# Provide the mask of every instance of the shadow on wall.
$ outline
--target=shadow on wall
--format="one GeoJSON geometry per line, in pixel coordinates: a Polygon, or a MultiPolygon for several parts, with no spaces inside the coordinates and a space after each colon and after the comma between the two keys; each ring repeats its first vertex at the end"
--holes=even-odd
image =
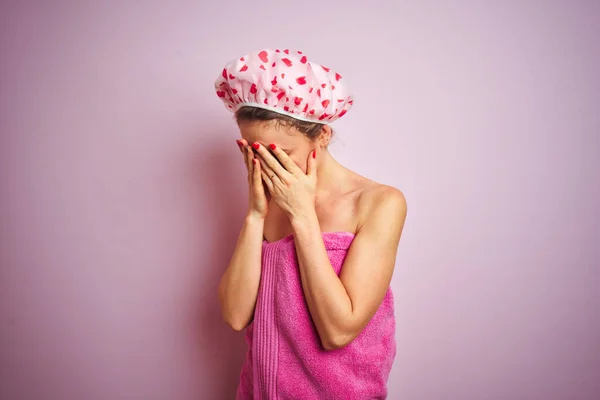
{"type": "Polygon", "coordinates": [[[190,345],[197,349],[197,357],[198,382],[203,387],[197,388],[204,398],[234,398],[247,348],[244,339],[245,332],[235,332],[223,322],[217,296],[218,284],[230,260],[247,208],[247,171],[241,154],[235,142],[236,136],[231,134],[235,128],[223,128],[209,134],[198,135],[203,138],[220,138],[216,140],[202,140],[201,154],[191,154],[191,187],[195,187],[199,192],[200,219],[194,222],[197,226],[194,230],[200,232],[200,236],[205,239],[199,245],[194,259],[200,262],[192,268],[198,271],[198,277],[192,285],[197,303],[192,306],[192,323],[190,345]],[[218,393],[207,393],[205,388],[220,388],[218,393]]]}

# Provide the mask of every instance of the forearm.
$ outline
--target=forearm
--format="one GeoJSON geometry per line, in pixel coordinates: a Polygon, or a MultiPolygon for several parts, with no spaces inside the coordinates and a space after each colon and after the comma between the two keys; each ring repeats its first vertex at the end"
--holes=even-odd
{"type": "Polygon", "coordinates": [[[219,300],[222,311],[223,320],[236,330],[243,330],[251,321],[255,306],[260,280],[264,219],[247,216],[238,238],[237,244],[229,264],[219,284],[219,300]]]}
{"type": "Polygon", "coordinates": [[[352,303],[344,286],[332,267],[324,245],[321,232],[316,214],[310,214],[301,218],[291,219],[294,232],[295,244],[300,267],[300,273],[303,289],[311,315],[323,344],[324,348],[337,348],[345,339],[347,326],[352,317],[352,303]]]}

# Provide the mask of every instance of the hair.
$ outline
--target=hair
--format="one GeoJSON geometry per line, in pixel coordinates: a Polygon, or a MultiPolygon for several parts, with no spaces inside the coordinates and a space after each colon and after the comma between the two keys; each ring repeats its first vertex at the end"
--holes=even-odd
{"type": "Polygon", "coordinates": [[[303,121],[286,115],[262,108],[250,106],[243,106],[235,112],[235,116],[238,126],[241,122],[274,121],[279,126],[295,128],[311,140],[317,139],[321,133],[322,128],[324,124],[313,122],[303,121]]]}

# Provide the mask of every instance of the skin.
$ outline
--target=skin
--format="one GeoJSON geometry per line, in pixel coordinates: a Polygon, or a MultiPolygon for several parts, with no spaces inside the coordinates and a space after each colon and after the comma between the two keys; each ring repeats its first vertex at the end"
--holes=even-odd
{"type": "Polygon", "coordinates": [[[302,287],[314,323],[324,349],[331,350],[342,348],[351,342],[363,329],[378,309],[390,284],[395,264],[397,249],[406,217],[407,207],[405,197],[398,189],[372,181],[353,172],[341,165],[332,157],[327,148],[331,135],[331,128],[324,126],[317,140],[311,140],[293,128],[284,127],[270,121],[241,123],[240,128],[242,139],[238,141],[248,172],[249,192],[249,209],[230,263],[220,283],[219,294],[224,320],[236,330],[243,330],[252,320],[260,279],[260,265],[263,239],[273,242],[293,233],[298,257],[302,287]],[[339,278],[334,271],[326,252],[321,232],[350,232],[356,235],[348,251],[339,278]]]}

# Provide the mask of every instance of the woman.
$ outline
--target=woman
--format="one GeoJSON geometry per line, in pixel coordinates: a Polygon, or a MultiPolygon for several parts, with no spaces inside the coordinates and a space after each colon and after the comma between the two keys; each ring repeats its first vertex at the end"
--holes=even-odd
{"type": "Polygon", "coordinates": [[[241,134],[238,144],[248,171],[249,208],[229,265],[220,282],[219,295],[223,318],[236,331],[246,330],[248,351],[237,392],[237,399],[383,399],[387,397],[387,380],[396,352],[393,296],[390,287],[398,246],[406,215],[406,201],[398,189],[368,180],[339,164],[326,149],[333,133],[329,123],[345,115],[354,103],[343,78],[329,68],[310,62],[303,53],[267,49],[246,55],[227,64],[215,83],[216,92],[228,109],[234,112],[241,134]]]}

